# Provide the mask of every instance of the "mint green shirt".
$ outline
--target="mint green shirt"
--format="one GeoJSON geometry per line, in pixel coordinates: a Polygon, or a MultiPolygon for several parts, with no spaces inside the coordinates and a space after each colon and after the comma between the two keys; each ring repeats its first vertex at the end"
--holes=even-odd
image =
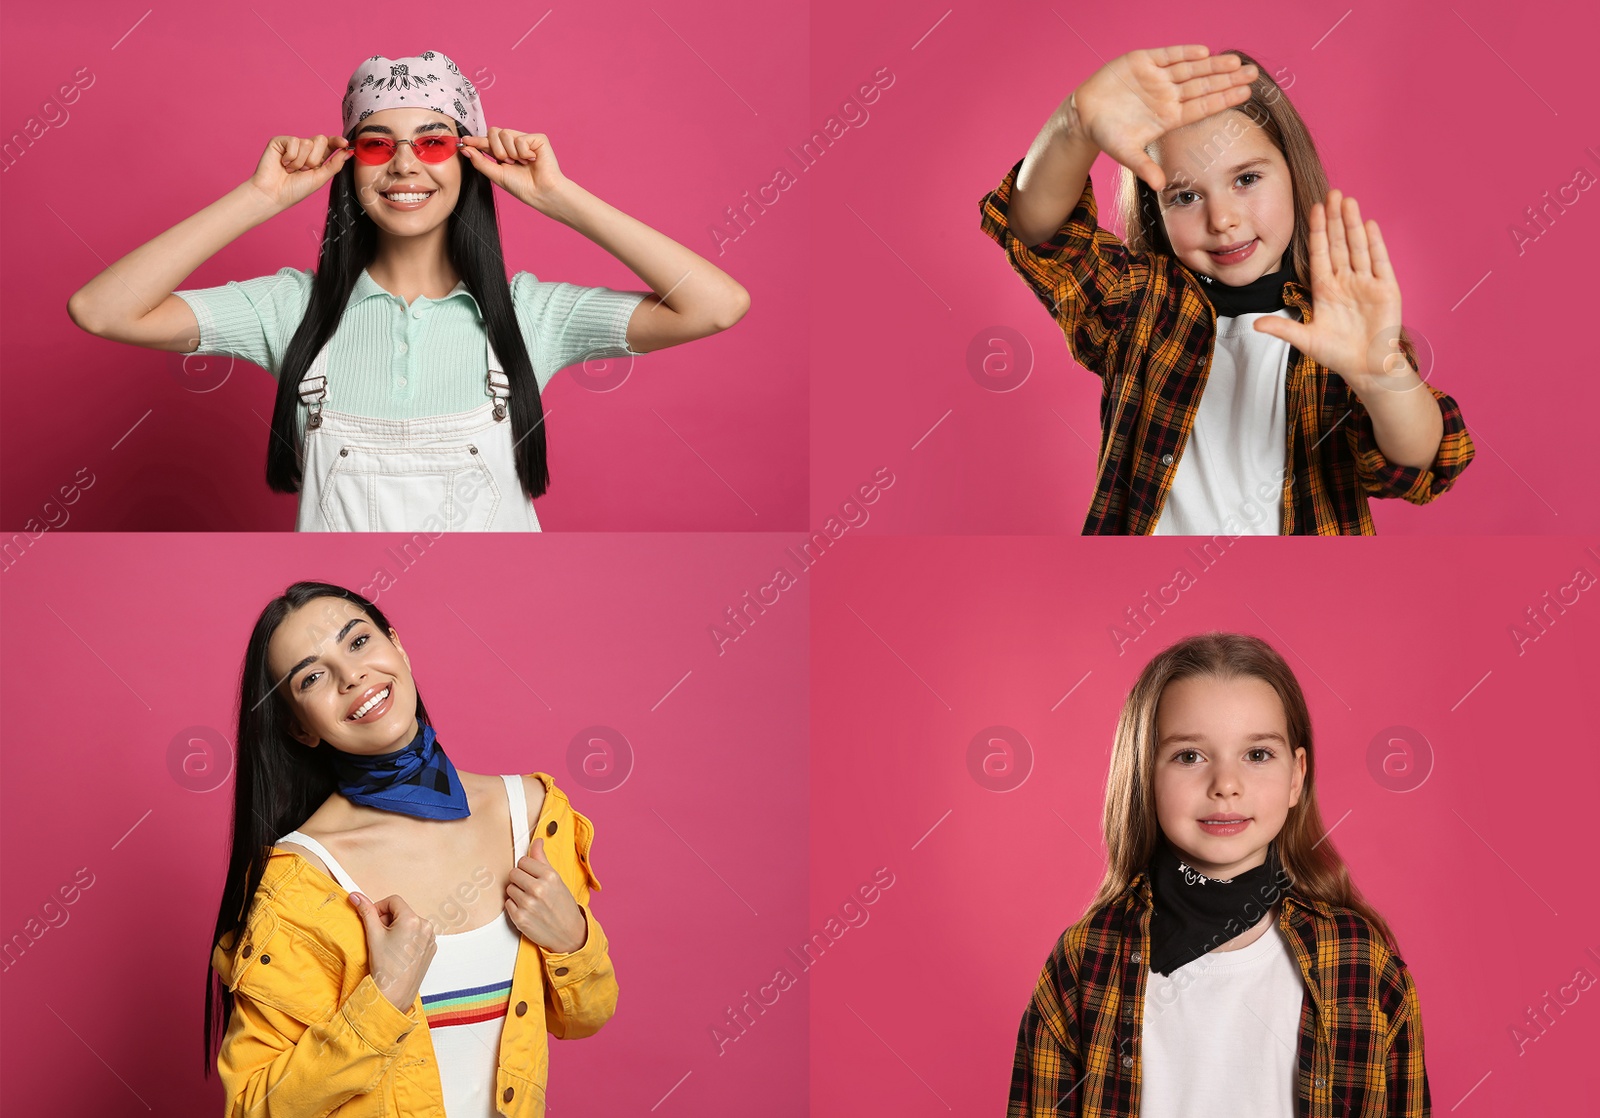
{"type": "MultiPolygon", "coordinates": [[[[468,411],[486,402],[487,333],[478,303],[462,282],[441,300],[418,297],[410,304],[383,288],[363,268],[329,344],[328,375],[329,409],[372,418],[411,419],[468,411]]],[[[630,314],[647,293],[542,281],[522,270],[510,280],[511,299],[541,392],[559,370],[587,359],[638,355],[625,344],[630,314]]],[[[288,347],[309,305],[314,272],[285,267],[275,274],[213,287],[173,292],[191,305],[199,325],[200,343],[194,354],[235,356],[279,375],[288,347]]],[[[299,405],[301,431],[307,409],[303,401],[299,405]]]]}

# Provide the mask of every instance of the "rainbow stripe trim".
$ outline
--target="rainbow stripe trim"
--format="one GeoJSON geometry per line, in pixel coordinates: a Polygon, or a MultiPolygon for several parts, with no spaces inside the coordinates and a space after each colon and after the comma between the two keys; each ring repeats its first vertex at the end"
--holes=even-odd
{"type": "Polygon", "coordinates": [[[509,979],[504,982],[422,996],[423,1008],[430,1028],[471,1024],[503,1017],[507,1013],[511,983],[509,979]]]}

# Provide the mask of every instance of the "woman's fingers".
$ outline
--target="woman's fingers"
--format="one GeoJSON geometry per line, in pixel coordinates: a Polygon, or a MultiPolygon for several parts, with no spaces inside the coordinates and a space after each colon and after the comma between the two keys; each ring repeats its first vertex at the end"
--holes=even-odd
{"type": "Polygon", "coordinates": [[[1203,44],[1189,44],[1151,49],[1148,53],[1159,66],[1170,66],[1206,59],[1209,55],[1209,48],[1203,44]]]}
{"type": "Polygon", "coordinates": [[[1180,99],[1187,100],[1201,97],[1214,92],[1230,92],[1235,88],[1243,88],[1248,95],[1249,84],[1259,75],[1258,69],[1252,65],[1229,73],[1220,73],[1198,76],[1179,83],[1177,88],[1180,99]]]}
{"type": "Polygon", "coordinates": [[[1326,222],[1329,264],[1331,270],[1335,275],[1350,268],[1350,262],[1345,237],[1345,224],[1343,214],[1343,194],[1335,188],[1328,194],[1326,222]]]}

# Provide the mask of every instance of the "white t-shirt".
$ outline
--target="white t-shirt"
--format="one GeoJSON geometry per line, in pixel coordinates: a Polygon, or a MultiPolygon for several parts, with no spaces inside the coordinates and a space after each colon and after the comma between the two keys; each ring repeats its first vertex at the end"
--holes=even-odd
{"type": "Polygon", "coordinates": [[[1151,971],[1147,974],[1141,1038],[1142,1055],[1141,1118],[1214,1118],[1218,1115],[1247,1115],[1253,1118],[1294,1118],[1299,1031],[1304,979],[1275,920],[1255,942],[1235,951],[1211,951],[1164,976],[1151,971]]]}
{"type": "MultiPolygon", "coordinates": [[[[1280,534],[1282,525],[1281,496],[1286,464],[1286,377],[1289,343],[1255,330],[1253,325],[1265,312],[1219,317],[1211,365],[1192,428],[1152,535],[1280,534]]],[[[1299,311],[1286,307],[1271,314],[1299,322],[1299,311]]]]}

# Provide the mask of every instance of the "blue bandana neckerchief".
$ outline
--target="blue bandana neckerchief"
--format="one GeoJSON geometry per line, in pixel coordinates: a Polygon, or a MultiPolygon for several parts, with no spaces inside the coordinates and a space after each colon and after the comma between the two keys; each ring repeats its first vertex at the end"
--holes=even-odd
{"type": "Polygon", "coordinates": [[[470,816],[468,800],[456,769],[437,742],[434,728],[424,724],[411,743],[399,750],[380,755],[361,755],[333,750],[333,762],[339,792],[354,803],[426,819],[449,820],[470,816]]]}

